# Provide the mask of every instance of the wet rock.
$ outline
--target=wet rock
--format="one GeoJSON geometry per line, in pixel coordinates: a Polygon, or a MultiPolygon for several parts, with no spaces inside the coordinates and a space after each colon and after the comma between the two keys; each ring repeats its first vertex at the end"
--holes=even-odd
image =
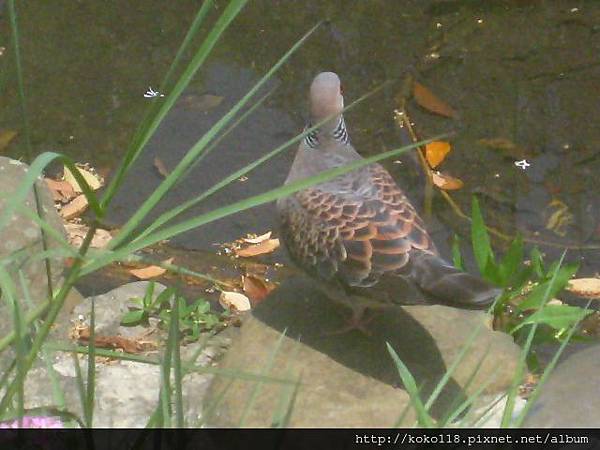
{"type": "Polygon", "coordinates": [[[269,426],[288,414],[287,425],[295,427],[385,427],[414,424],[415,415],[396,369],[386,349],[386,341],[391,345],[412,373],[425,399],[460,352],[475,329],[480,331],[432,409],[434,417],[442,417],[456,401],[461,401],[481,387],[486,395],[498,394],[510,385],[518,359],[519,349],[508,335],[492,331],[485,325],[485,313],[460,310],[442,306],[413,306],[399,307],[380,313],[368,324],[373,335],[367,336],[358,331],[335,335],[328,334],[344,325],[344,312],[312,288],[308,280],[298,278],[287,281],[254,310],[244,323],[238,336],[220,365],[221,369],[266,377],[262,382],[241,378],[217,376],[211,386],[205,404],[212,410],[207,422],[213,426],[269,426]],[[407,414],[400,420],[402,413],[408,408],[407,414]]]}
{"type": "Polygon", "coordinates": [[[565,428],[569,427],[588,428],[595,428],[600,427],[600,406],[597,400],[598,392],[600,392],[600,345],[595,345],[570,356],[557,366],[541,389],[541,394],[531,409],[524,423],[525,427],[538,427],[565,428]]]}
{"type": "MultiPolygon", "coordinates": [[[[157,406],[161,380],[159,365],[123,360],[114,360],[98,357],[96,361],[95,403],[93,426],[98,427],[144,427],[157,406]]],[[[58,404],[53,387],[58,386],[64,397],[64,409],[82,418],[83,414],[76,376],[76,361],[85,379],[87,372],[87,355],[78,355],[75,360],[72,354],[66,352],[45,350],[39,364],[29,373],[25,387],[27,408],[58,404]]],[[[119,322],[132,298],[145,296],[149,282],[143,281],[126,285],[94,298],[97,335],[120,335],[133,339],[141,334],[147,339],[156,340],[159,344],[164,342],[164,334],[150,327],[122,327],[119,322]]],[[[183,381],[184,414],[187,426],[193,426],[199,423],[201,413],[199,400],[207,388],[212,375],[197,372],[186,374],[183,381]]],[[[182,360],[187,361],[198,352],[197,366],[207,366],[222,353],[227,343],[225,338],[213,338],[201,349],[202,344],[198,342],[181,347],[182,360]]],[[[71,317],[71,324],[89,324],[92,298],[88,298],[75,308],[71,317]]],[[[157,296],[166,288],[156,282],[153,297],[157,296]]],[[[69,329],[63,328],[57,335],[65,337],[69,329]]],[[[162,350],[148,352],[147,356],[157,356],[162,350]]]]}
{"type": "MultiPolygon", "coordinates": [[[[6,225],[0,229],[0,260],[8,263],[6,267],[14,283],[16,296],[21,299],[20,304],[25,313],[47,298],[48,288],[46,266],[46,260],[37,257],[44,249],[40,227],[22,211],[15,211],[9,219],[6,225]],[[26,302],[19,272],[23,275],[29,298],[32,303],[26,302]]],[[[28,170],[28,165],[5,157],[0,157],[0,218],[7,210],[9,200],[13,198],[21,184],[28,170]]],[[[44,181],[40,179],[36,183],[40,203],[39,207],[45,221],[62,236],[66,236],[62,220],[55,210],[51,195],[44,181]]],[[[55,255],[49,259],[52,280],[55,286],[61,277],[63,270],[62,255],[55,255]]],[[[36,199],[32,188],[25,198],[23,206],[37,215],[36,199]]],[[[46,233],[47,250],[59,251],[62,245],[46,233]]],[[[4,335],[12,330],[12,320],[0,320],[0,335],[4,335]]],[[[5,318],[13,317],[3,300],[0,304],[0,317],[5,318]]]]}

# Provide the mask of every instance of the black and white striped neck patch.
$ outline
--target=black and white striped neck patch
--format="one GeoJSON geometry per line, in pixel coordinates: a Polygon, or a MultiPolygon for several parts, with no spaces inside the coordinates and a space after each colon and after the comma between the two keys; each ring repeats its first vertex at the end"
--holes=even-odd
{"type": "Polygon", "coordinates": [[[349,135],[348,135],[343,116],[340,116],[339,122],[338,123],[332,134],[333,138],[338,141],[343,143],[346,144],[349,142],[349,135]]]}
{"type": "MultiPolygon", "coordinates": [[[[335,140],[344,144],[349,144],[349,135],[346,128],[343,116],[341,116],[337,124],[335,129],[331,133],[331,137],[335,140]]],[[[319,129],[315,129],[307,135],[306,135],[304,139],[304,143],[310,148],[317,148],[319,144],[319,129]]],[[[314,126],[310,123],[306,126],[305,130],[314,126]]]]}

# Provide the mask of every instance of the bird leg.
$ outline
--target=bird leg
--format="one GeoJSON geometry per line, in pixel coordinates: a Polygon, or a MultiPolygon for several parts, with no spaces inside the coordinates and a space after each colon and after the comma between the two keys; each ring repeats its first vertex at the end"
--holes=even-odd
{"type": "Polygon", "coordinates": [[[345,318],[345,325],[338,329],[325,333],[325,335],[335,335],[344,334],[350,331],[357,330],[368,336],[372,336],[372,332],[367,327],[372,320],[378,315],[373,313],[369,317],[365,317],[367,310],[371,311],[378,309],[382,309],[391,306],[365,297],[345,292],[341,286],[333,285],[326,283],[322,283],[319,287],[330,300],[336,304],[341,305],[351,310],[351,314],[349,318],[345,318]]]}

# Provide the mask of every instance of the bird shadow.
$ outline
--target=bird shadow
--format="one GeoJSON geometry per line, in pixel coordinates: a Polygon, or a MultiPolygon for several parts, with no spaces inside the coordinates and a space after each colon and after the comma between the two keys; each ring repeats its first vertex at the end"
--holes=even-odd
{"type": "MultiPolygon", "coordinates": [[[[342,334],[328,334],[345,326],[348,311],[332,302],[306,277],[300,276],[287,279],[262,302],[253,309],[253,316],[268,326],[320,352],[327,355],[335,361],[357,372],[398,388],[404,388],[397,369],[386,347],[387,341],[410,371],[420,389],[421,399],[426,401],[447,369],[438,346],[430,333],[401,307],[395,307],[378,312],[369,325],[370,336],[356,329],[342,334]]],[[[468,397],[457,382],[451,378],[432,406],[430,412],[438,420],[468,397]]]]}

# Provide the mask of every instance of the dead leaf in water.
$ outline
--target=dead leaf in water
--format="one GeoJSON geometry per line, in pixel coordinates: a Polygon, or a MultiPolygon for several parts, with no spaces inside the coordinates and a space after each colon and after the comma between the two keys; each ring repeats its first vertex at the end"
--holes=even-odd
{"type": "Polygon", "coordinates": [[[456,118],[456,113],[454,109],[435,95],[427,88],[423,85],[415,81],[413,84],[413,96],[418,105],[430,112],[449,118],[456,118]]]}
{"type": "MultiPolygon", "coordinates": [[[[168,270],[162,267],[153,265],[138,269],[132,269],[128,271],[138,279],[145,280],[163,275],[168,270]]],[[[163,264],[171,264],[175,258],[170,258],[163,261],[163,264]]]]}
{"type": "Polygon", "coordinates": [[[184,105],[191,109],[202,111],[207,111],[216,107],[220,105],[224,98],[221,96],[209,94],[199,95],[191,94],[183,98],[184,105]]]}
{"type": "Polygon", "coordinates": [[[253,275],[249,275],[243,276],[243,289],[244,291],[252,302],[253,305],[255,305],[263,300],[276,286],[274,283],[266,281],[266,280],[253,275]]]}
{"type": "Polygon", "coordinates": [[[249,300],[247,296],[238,292],[228,291],[222,291],[218,301],[223,308],[233,312],[241,312],[246,311],[251,309],[251,305],[249,300]]]}
{"type": "Polygon", "coordinates": [[[457,190],[462,188],[464,184],[460,179],[451,176],[446,174],[444,174],[438,171],[432,171],[432,181],[434,185],[443,190],[457,190]]]}
{"type": "Polygon", "coordinates": [[[482,145],[491,149],[497,150],[503,152],[506,156],[510,158],[519,160],[531,158],[534,156],[532,152],[521,146],[516,144],[510,140],[505,138],[500,137],[498,138],[489,138],[479,139],[477,142],[482,145]]]}
{"type": "Polygon", "coordinates": [[[574,223],[574,215],[569,211],[569,207],[565,203],[558,199],[554,199],[545,207],[544,214],[547,218],[545,228],[560,236],[565,236],[567,232],[567,227],[573,223],[574,223]]]}
{"type": "Polygon", "coordinates": [[[170,172],[167,168],[163,161],[159,158],[155,156],[153,164],[156,169],[161,176],[165,178],[170,174],[170,172]]]}
{"type": "Polygon", "coordinates": [[[431,168],[435,168],[445,159],[446,155],[450,152],[451,148],[450,143],[443,141],[432,141],[425,145],[425,155],[428,162],[431,168]]]}
{"type": "Polygon", "coordinates": [[[580,278],[578,279],[573,279],[568,282],[567,290],[579,296],[580,297],[594,299],[600,299],[600,278],[580,278]]]}
{"type": "Polygon", "coordinates": [[[243,241],[250,244],[258,244],[270,238],[272,233],[271,231],[268,232],[263,234],[259,236],[242,238],[243,241]]]}
{"type": "Polygon", "coordinates": [[[75,192],[72,186],[68,182],[64,181],[58,181],[48,178],[44,178],[44,182],[45,181],[52,195],[54,201],[62,202],[63,203],[68,201],[75,196],[75,192]]]}
{"type": "Polygon", "coordinates": [[[14,130],[0,130],[0,151],[3,151],[17,135],[17,132],[14,130]]]}
{"type": "Polygon", "coordinates": [[[59,213],[64,219],[69,220],[79,216],[85,212],[89,204],[87,199],[84,194],[80,194],[60,209],[59,213]]]}
{"type": "MultiPolygon", "coordinates": [[[[98,190],[102,185],[102,183],[98,176],[83,167],[77,166],[77,169],[82,176],[88,184],[92,190],[98,190]]],[[[70,184],[73,188],[76,193],[81,193],[82,190],[74,176],[68,168],[65,165],[63,170],[64,176],[64,180],[70,184]]]]}
{"type": "Polygon", "coordinates": [[[257,256],[263,254],[271,253],[277,249],[280,245],[279,239],[268,239],[263,241],[258,244],[254,245],[241,249],[236,249],[235,252],[237,256],[242,257],[250,257],[257,256]]]}

